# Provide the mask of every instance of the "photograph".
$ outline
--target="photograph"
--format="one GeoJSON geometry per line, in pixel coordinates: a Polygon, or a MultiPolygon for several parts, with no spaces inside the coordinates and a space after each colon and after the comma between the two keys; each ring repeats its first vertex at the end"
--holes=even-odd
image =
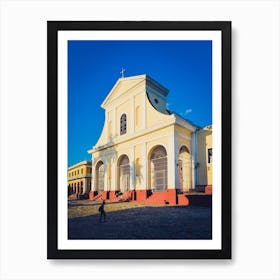
{"type": "Polygon", "coordinates": [[[212,200],[212,52],[211,41],[68,41],[68,217],[69,221],[68,239],[212,239],[212,200]]]}

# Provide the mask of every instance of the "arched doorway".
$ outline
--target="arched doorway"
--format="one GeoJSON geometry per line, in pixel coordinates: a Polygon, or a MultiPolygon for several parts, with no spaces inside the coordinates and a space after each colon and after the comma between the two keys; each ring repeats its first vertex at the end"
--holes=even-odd
{"type": "Polygon", "coordinates": [[[96,166],[96,181],[97,191],[104,191],[104,163],[101,161],[99,161],[96,166]]]}
{"type": "Polygon", "coordinates": [[[179,187],[181,191],[188,191],[191,187],[191,182],[190,157],[190,153],[189,149],[185,146],[182,146],[179,151],[178,167],[179,187]]]}
{"type": "Polygon", "coordinates": [[[153,191],[165,191],[167,188],[168,181],[167,172],[167,154],[166,149],[162,146],[156,146],[152,151],[150,155],[150,156],[149,164],[150,186],[153,191]]]}
{"type": "Polygon", "coordinates": [[[129,159],[127,155],[122,155],[119,160],[119,164],[118,168],[119,172],[119,187],[121,192],[124,193],[128,191],[129,190],[130,180],[130,170],[129,159]]]}

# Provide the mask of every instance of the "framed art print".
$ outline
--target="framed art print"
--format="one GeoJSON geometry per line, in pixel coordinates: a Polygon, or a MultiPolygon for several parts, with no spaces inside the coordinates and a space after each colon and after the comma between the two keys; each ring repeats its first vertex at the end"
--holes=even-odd
{"type": "Polygon", "coordinates": [[[49,21],[47,25],[48,31],[48,154],[48,259],[231,259],[231,22],[218,21],[214,22],[141,22],[49,21]]]}

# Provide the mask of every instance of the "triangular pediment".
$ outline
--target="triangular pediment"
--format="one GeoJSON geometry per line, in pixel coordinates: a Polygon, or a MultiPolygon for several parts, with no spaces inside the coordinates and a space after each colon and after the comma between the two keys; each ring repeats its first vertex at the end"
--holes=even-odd
{"type": "Polygon", "coordinates": [[[140,76],[136,76],[124,78],[119,78],[112,89],[109,93],[104,101],[101,106],[103,108],[104,108],[113,101],[117,99],[130,90],[135,88],[142,83],[146,79],[146,75],[138,75],[140,76]]]}

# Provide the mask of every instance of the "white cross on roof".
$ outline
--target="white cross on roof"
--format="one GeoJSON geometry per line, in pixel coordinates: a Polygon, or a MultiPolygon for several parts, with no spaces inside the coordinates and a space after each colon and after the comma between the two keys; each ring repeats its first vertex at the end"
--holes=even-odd
{"type": "Polygon", "coordinates": [[[121,72],[120,72],[122,76],[123,79],[124,77],[124,75],[125,69],[122,68],[121,72]]]}

